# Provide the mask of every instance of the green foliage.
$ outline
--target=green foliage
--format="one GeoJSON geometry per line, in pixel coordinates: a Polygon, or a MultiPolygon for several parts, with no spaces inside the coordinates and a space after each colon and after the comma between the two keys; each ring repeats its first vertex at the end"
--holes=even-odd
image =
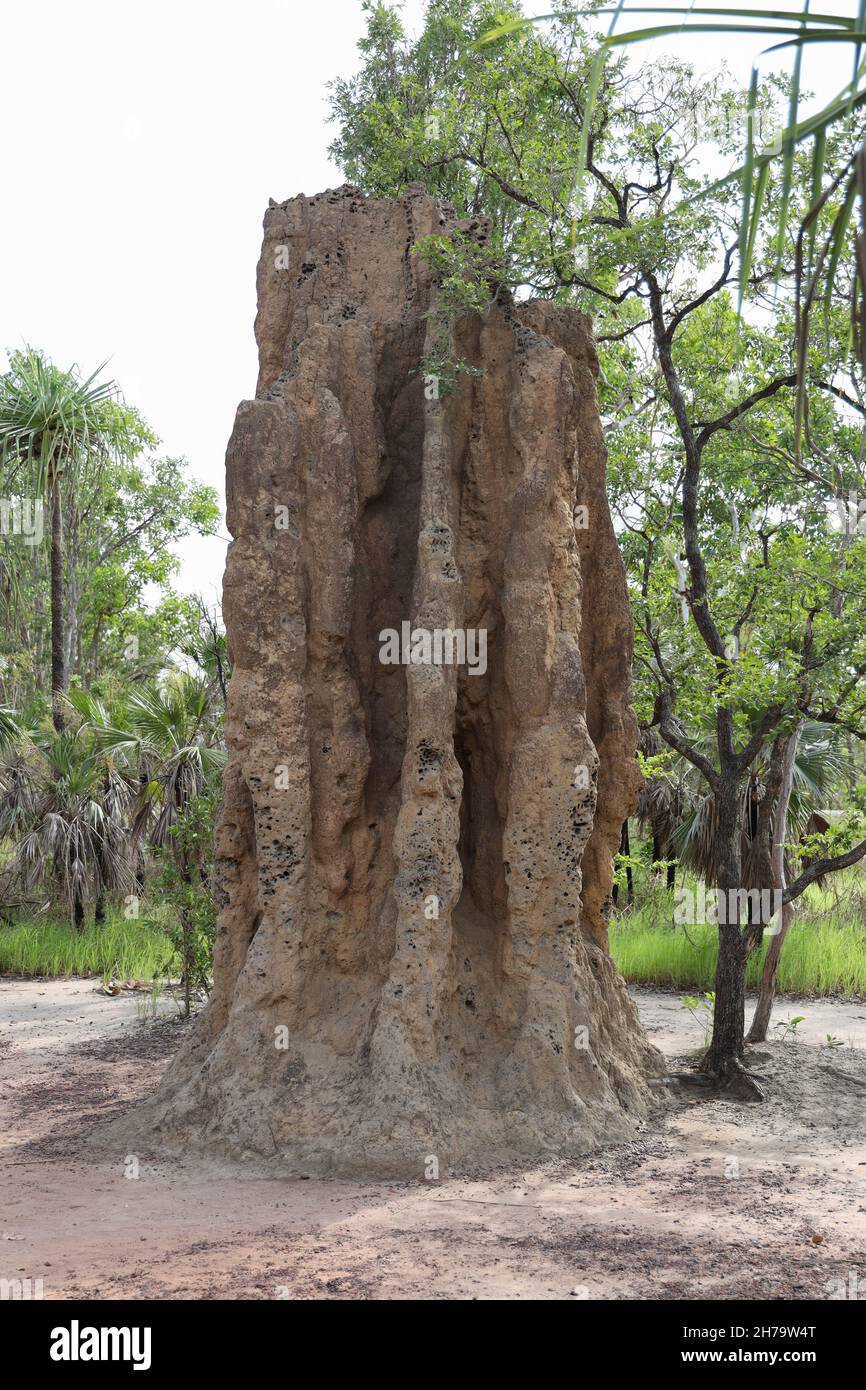
{"type": "Polygon", "coordinates": [[[171,910],[172,917],[169,933],[180,972],[192,990],[209,991],[217,910],[213,890],[213,839],[218,803],[218,790],[208,785],[201,794],[193,798],[171,829],[171,842],[162,849],[157,857],[157,875],[155,891],[171,910]]]}
{"type": "MultiPolygon", "coordinates": [[[[866,12],[861,2],[857,16],[810,14],[808,3],[801,14],[750,8],[669,6],[667,12],[681,15],[680,24],[665,23],[615,33],[620,20],[647,9],[620,4],[615,10],[597,10],[614,16],[596,56],[588,89],[580,164],[585,167],[605,66],[612,54],[640,43],[690,32],[770,36],[777,40],[764,53],[794,50],[786,122],[770,142],[760,144],[756,118],[745,123],[745,144],[742,165],[710,186],[710,195],[737,182],[741,189],[738,280],[740,306],[746,297],[771,175],[779,165],[780,185],[773,239],[776,279],[784,278],[783,265],[799,170],[795,157],[801,144],[809,141],[808,195],[796,241],[796,285],[797,327],[795,347],[797,378],[796,442],[798,446],[807,402],[807,371],[812,310],[823,281],[824,322],[830,313],[840,265],[848,253],[853,332],[862,367],[866,367],[866,286],[861,255],[851,258],[848,233],[855,196],[866,197],[866,166],[857,147],[863,137],[862,121],[854,127],[858,133],[840,167],[828,172],[828,145],[835,135],[851,131],[853,113],[861,114],[866,101],[866,62],[860,60],[866,41],[866,12]],[[800,118],[802,59],[810,45],[849,44],[853,51],[853,77],[822,109],[807,118],[800,118]],[[816,254],[821,229],[827,234],[816,254]]],[[[525,32],[528,26],[556,20],[557,16],[501,20],[476,43],[479,48],[525,32]]],[[[748,111],[758,112],[759,72],[757,59],[750,78],[748,111]]]]}
{"type": "Polygon", "coordinates": [[[54,905],[64,905],[75,925],[82,926],[88,905],[102,911],[107,898],[120,898],[132,886],[132,867],[125,823],[132,796],[131,782],[100,752],[86,728],[56,730],[48,724],[26,732],[19,728],[17,738],[10,741],[0,769],[0,836],[13,840],[12,854],[6,867],[7,889],[37,898],[46,895],[54,905]]]}
{"type": "Polygon", "coordinates": [[[680,999],[681,1006],[695,1021],[701,1030],[705,1043],[709,1042],[712,1030],[716,998],[714,992],[706,991],[700,997],[685,995],[680,999]]]}
{"type": "Polygon", "coordinates": [[[86,465],[93,457],[110,453],[120,457],[129,457],[154,438],[137,413],[120,401],[114,382],[97,380],[102,368],[83,379],[76,365],[65,371],[54,366],[37,350],[30,347],[11,353],[8,373],[0,377],[0,443],[3,471],[13,478],[28,473],[37,493],[45,494],[56,474],[86,465]]]}
{"type": "MultiPolygon", "coordinates": [[[[173,593],[177,542],[189,534],[213,532],[219,518],[215,492],[189,479],[184,461],[156,456],[157,438],[112,382],[57,367],[36,350],[11,353],[9,370],[0,379],[0,700],[0,906],[20,924],[0,931],[12,969],[68,972],[85,968],[136,974],[134,941],[146,941],[149,960],[154,932],[104,922],[124,899],[136,907],[158,873],[171,899],[172,923],[183,921],[183,971],[188,992],[208,974],[213,928],[207,847],[224,756],[221,744],[228,664],[222,624],[199,600],[173,593]],[[45,497],[50,523],[24,529],[12,507],[11,498],[28,499],[28,521],[45,497]],[[27,923],[27,914],[66,909],[78,933],[79,946],[51,920],[27,923]],[[196,672],[173,670],[181,657],[196,663],[196,672]],[[122,966],[108,958],[121,945],[122,966]],[[92,910],[97,926],[85,925],[92,910]]],[[[160,973],[171,958],[172,944],[162,935],[158,954],[160,973]]]]}
{"type": "Polygon", "coordinates": [[[214,490],[188,479],[185,461],[154,456],[156,437],[134,408],[123,402],[114,383],[82,378],[75,367],[63,372],[33,349],[11,354],[9,371],[0,378],[0,498],[49,498],[38,543],[26,541],[13,528],[0,528],[0,702],[23,711],[45,697],[51,683],[50,502],[54,497],[62,512],[62,596],[58,618],[62,625],[66,682],[90,687],[152,676],[169,663],[178,642],[194,636],[200,621],[199,604],[172,591],[171,581],[180,564],[174,548],[189,533],[209,534],[216,528],[219,514],[214,490]]]}
{"type": "Polygon", "coordinates": [[[643,778],[647,781],[674,777],[677,761],[677,757],[673,750],[665,749],[656,754],[646,755],[639,749],[637,753],[637,760],[639,769],[643,778]]]}
{"type": "Polygon", "coordinates": [[[777,1021],[773,1026],[777,1031],[781,1041],[786,1042],[791,1039],[796,1039],[799,1027],[805,1020],[805,1016],[801,1015],[789,1016],[786,1019],[777,1021]]]}
{"type": "Polygon", "coordinates": [[[433,306],[428,315],[430,322],[427,350],[422,358],[421,370],[424,375],[435,379],[438,395],[443,396],[455,393],[460,375],[479,375],[481,371],[456,354],[454,338],[455,328],[462,315],[473,312],[484,312],[489,305],[491,296],[491,268],[489,252],[473,238],[459,231],[449,236],[429,236],[418,241],[412,251],[424,260],[433,275],[437,290],[433,306]]]}
{"type": "MultiPolygon", "coordinates": [[[[862,893],[855,890],[835,897],[832,891],[812,888],[807,892],[789,930],[779,964],[776,987],[783,993],[798,996],[866,996],[866,931],[864,925],[862,893]]],[[[618,969],[629,982],[694,991],[713,989],[718,949],[718,930],[712,924],[673,926],[673,896],[658,893],[631,913],[621,915],[611,923],[610,948],[618,969]]],[[[755,990],[759,987],[767,941],[749,959],[746,977],[747,988],[755,990]]]]}
{"type": "Polygon", "coordinates": [[[105,923],[80,932],[67,922],[54,919],[23,920],[9,925],[0,925],[0,973],[14,976],[60,978],[96,976],[120,980],[150,981],[164,978],[171,968],[173,956],[172,944],[163,930],[144,921],[126,920],[121,912],[110,912],[105,923]]]}

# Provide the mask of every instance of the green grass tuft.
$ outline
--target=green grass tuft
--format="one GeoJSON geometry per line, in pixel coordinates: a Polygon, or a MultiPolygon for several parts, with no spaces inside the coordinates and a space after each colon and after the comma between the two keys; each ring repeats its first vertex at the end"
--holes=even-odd
{"type": "MultiPolygon", "coordinates": [[[[860,892],[809,889],[783,945],[777,980],[779,992],[796,995],[823,996],[835,995],[866,996],[866,921],[860,892]]],[[[702,991],[713,989],[717,952],[717,928],[712,924],[674,925],[673,896],[654,889],[642,905],[611,920],[610,937],[611,952],[621,974],[631,982],[702,991]]],[[[750,961],[747,974],[747,987],[757,989],[767,945],[766,941],[750,961]]]]}
{"type": "Polygon", "coordinates": [[[80,934],[68,922],[48,920],[24,922],[0,927],[0,974],[31,977],[67,978],[73,976],[89,976],[144,980],[162,979],[168,975],[173,953],[171,942],[162,930],[143,920],[128,920],[118,913],[99,926],[89,925],[80,934]]]}

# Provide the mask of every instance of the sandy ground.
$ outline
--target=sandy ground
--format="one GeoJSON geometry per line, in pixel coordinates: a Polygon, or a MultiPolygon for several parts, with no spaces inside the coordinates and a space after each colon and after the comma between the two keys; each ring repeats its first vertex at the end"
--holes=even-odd
{"type": "MultiPolygon", "coordinates": [[[[781,999],[776,1018],[806,1015],[796,1039],[756,1048],[752,1066],[768,1079],[770,1100],[749,1106],[672,1091],[669,1110],[633,1141],[583,1160],[479,1177],[444,1175],[440,1183],[369,1184],[280,1179],[254,1167],[138,1154],[138,1179],[125,1176],[125,1158],[93,1160],[80,1137],[152,1090],[184,1032],[169,1001],[162,1021],[142,1023],[142,995],[104,996],[95,981],[0,983],[0,1278],[42,1278],[45,1298],[320,1298],[507,1299],[828,1298],[853,1285],[866,1297],[866,1003],[781,999]],[[844,1045],[827,1048],[828,1033],[844,1045]]],[[[700,1043],[701,1033],[673,995],[642,990],[634,993],[650,1035],[676,1065],[700,1043]]]]}

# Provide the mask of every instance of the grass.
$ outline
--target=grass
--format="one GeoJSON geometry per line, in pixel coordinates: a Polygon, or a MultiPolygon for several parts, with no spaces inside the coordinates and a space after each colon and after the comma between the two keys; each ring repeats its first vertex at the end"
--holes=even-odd
{"type": "MultiPolygon", "coordinates": [[[[111,914],[103,926],[90,925],[80,934],[67,921],[39,919],[0,927],[0,974],[57,978],[89,976],[145,980],[162,979],[170,975],[174,952],[158,909],[149,919],[128,920],[120,913],[111,914]]],[[[856,870],[838,875],[825,888],[808,890],[784,944],[778,974],[778,989],[784,993],[815,996],[866,996],[866,873],[856,870]]],[[[717,948],[717,930],[711,925],[674,926],[674,897],[642,877],[637,884],[637,904],[612,919],[610,933],[611,952],[621,973],[628,981],[701,991],[713,989],[717,948]]],[[[750,960],[747,982],[751,988],[757,987],[766,946],[750,960]]]]}
{"type": "MultiPolygon", "coordinates": [[[[863,876],[854,876],[824,889],[809,889],[784,942],[778,971],[777,988],[783,993],[814,996],[866,996],[866,919],[862,894],[863,876]]],[[[674,907],[672,895],[650,887],[646,901],[611,921],[610,950],[621,973],[628,981],[694,990],[713,990],[717,948],[717,928],[710,924],[674,925],[674,907]]],[[[748,964],[747,987],[757,988],[767,942],[748,964]]]]}
{"type": "Polygon", "coordinates": [[[171,943],[161,928],[142,920],[128,920],[118,913],[99,926],[89,925],[80,934],[66,921],[46,920],[23,922],[0,927],[0,974],[34,977],[68,978],[72,976],[105,976],[122,980],[133,979],[148,981],[168,975],[173,953],[171,943]]]}

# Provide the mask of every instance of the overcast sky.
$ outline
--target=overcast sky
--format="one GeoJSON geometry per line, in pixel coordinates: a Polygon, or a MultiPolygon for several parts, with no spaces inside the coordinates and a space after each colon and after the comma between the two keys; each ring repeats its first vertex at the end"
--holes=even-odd
{"type": "MultiPolygon", "coordinates": [[[[162,452],[188,457],[193,474],[223,492],[223,455],[238,401],[253,394],[257,368],[254,339],[255,274],[266,202],[335,186],[342,178],[325,153],[334,129],[327,124],[326,82],[357,67],[356,43],[363,26],[360,0],[147,0],[44,0],[39,4],[8,4],[3,15],[4,182],[7,191],[0,229],[0,350],[31,343],[63,367],[77,361],[88,372],[101,363],[160,435],[162,452]]],[[[179,587],[218,597],[227,535],[184,543],[179,587]]],[[[754,43],[694,37],[677,39],[673,50],[705,70],[716,69],[723,56],[745,86],[754,43]]],[[[851,53],[834,46],[809,59],[803,80],[825,100],[850,77],[851,53]]],[[[424,10],[423,0],[406,0],[404,15],[414,29],[424,10]]],[[[853,15],[856,0],[834,0],[828,11],[853,15]]],[[[548,5],[526,3],[526,13],[544,13],[548,5]]],[[[795,0],[774,7],[800,10],[795,0]]]]}

